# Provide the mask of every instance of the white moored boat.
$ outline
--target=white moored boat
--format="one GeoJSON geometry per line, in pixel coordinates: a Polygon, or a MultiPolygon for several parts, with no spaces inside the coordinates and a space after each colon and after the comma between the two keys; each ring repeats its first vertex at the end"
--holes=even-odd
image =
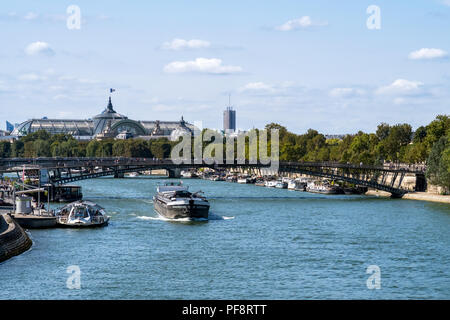
{"type": "Polygon", "coordinates": [[[183,178],[192,178],[192,172],[190,171],[183,171],[185,170],[181,171],[181,173],[180,173],[183,178]]]}
{"type": "Polygon", "coordinates": [[[132,172],[126,175],[129,177],[138,177],[139,173],[135,172],[132,172]]]}
{"type": "Polygon", "coordinates": [[[277,184],[277,181],[271,180],[267,181],[266,181],[265,185],[266,187],[275,188],[277,184]]]}
{"type": "Polygon", "coordinates": [[[58,225],[65,227],[81,228],[96,227],[102,227],[107,225],[109,221],[110,217],[106,215],[104,208],[92,202],[88,201],[76,201],[65,206],[59,210],[56,214],[57,219],[56,221],[58,225]]]}
{"type": "Polygon", "coordinates": [[[288,189],[293,190],[300,191],[304,191],[306,190],[307,182],[301,179],[297,179],[299,178],[292,180],[289,181],[288,185],[288,189]]]}
{"type": "Polygon", "coordinates": [[[275,186],[276,188],[285,189],[288,187],[288,183],[281,180],[280,180],[276,182],[275,186]]]}
{"type": "Polygon", "coordinates": [[[288,186],[287,188],[291,190],[295,190],[296,182],[297,181],[292,179],[288,181],[288,186]]]}
{"type": "Polygon", "coordinates": [[[242,184],[248,184],[249,182],[249,178],[247,177],[241,176],[243,177],[238,177],[237,182],[237,183],[242,184]]]}
{"type": "Polygon", "coordinates": [[[337,192],[336,188],[327,184],[317,183],[313,182],[309,182],[306,188],[306,191],[314,193],[327,194],[336,194],[337,192]]]}

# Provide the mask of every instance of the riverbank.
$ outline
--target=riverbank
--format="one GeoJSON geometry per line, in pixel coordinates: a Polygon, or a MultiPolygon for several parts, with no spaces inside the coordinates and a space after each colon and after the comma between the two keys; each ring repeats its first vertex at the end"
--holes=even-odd
{"type": "Polygon", "coordinates": [[[4,214],[0,214],[0,263],[12,257],[20,254],[26,251],[30,248],[32,244],[31,240],[23,229],[19,226],[17,222],[8,215],[4,214]]]}
{"type": "MultiPolygon", "coordinates": [[[[443,195],[433,194],[425,192],[411,192],[406,194],[401,198],[404,199],[413,200],[426,201],[450,204],[450,195],[443,195]]],[[[370,190],[365,194],[367,195],[385,197],[390,197],[391,195],[390,193],[382,191],[376,190],[370,190]]]]}

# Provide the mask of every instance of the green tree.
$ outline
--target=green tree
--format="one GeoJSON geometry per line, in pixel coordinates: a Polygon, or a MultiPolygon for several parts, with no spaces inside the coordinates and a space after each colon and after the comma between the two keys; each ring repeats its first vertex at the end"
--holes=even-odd
{"type": "Polygon", "coordinates": [[[39,130],[37,131],[29,134],[21,138],[21,140],[25,143],[31,141],[42,140],[46,141],[50,140],[51,136],[46,130],[39,130]]]}
{"type": "Polygon", "coordinates": [[[421,142],[417,142],[412,144],[411,144],[406,147],[404,155],[402,161],[403,162],[411,164],[420,163],[426,161],[428,154],[427,149],[425,143],[421,142]]]}
{"type": "Polygon", "coordinates": [[[11,157],[11,143],[8,141],[0,141],[0,158],[7,158],[11,157]]]}
{"type": "Polygon", "coordinates": [[[412,132],[412,127],[408,124],[398,124],[391,127],[387,138],[382,141],[383,146],[383,150],[385,153],[388,160],[395,161],[401,159],[402,147],[404,147],[411,142],[412,132]]]}
{"type": "Polygon", "coordinates": [[[171,145],[168,140],[164,138],[162,138],[152,141],[151,148],[151,154],[160,159],[168,158],[170,157],[171,145]]]}
{"type": "Polygon", "coordinates": [[[99,141],[95,140],[92,140],[87,144],[86,149],[86,156],[89,157],[96,157],[97,151],[100,147],[101,143],[99,141]]]}
{"type": "Polygon", "coordinates": [[[131,157],[131,155],[129,145],[126,140],[119,140],[115,141],[112,148],[112,152],[113,156],[118,157],[131,157]]]}
{"type": "Polygon", "coordinates": [[[46,140],[38,139],[33,142],[34,154],[34,156],[39,157],[51,157],[51,153],[50,144],[48,140],[46,140]]]}
{"type": "MultiPolygon", "coordinates": [[[[135,157],[146,158],[152,157],[152,153],[148,147],[148,145],[144,140],[140,139],[131,139],[133,140],[129,140],[129,148],[131,157],[135,157]]],[[[170,156],[170,143],[169,146],[169,154],[164,154],[165,158],[170,156]]]]}
{"type": "Polygon", "coordinates": [[[16,140],[12,143],[11,150],[11,157],[24,157],[24,142],[20,140],[16,140]]]}
{"type": "Polygon", "coordinates": [[[387,138],[389,136],[390,130],[390,126],[386,123],[380,123],[382,124],[378,125],[376,132],[376,134],[379,139],[379,140],[383,140],[387,138]]]}
{"type": "Polygon", "coordinates": [[[439,139],[449,133],[450,127],[450,118],[446,115],[440,115],[426,127],[426,133],[425,142],[430,150],[439,139]]]}
{"type": "Polygon", "coordinates": [[[427,170],[426,175],[430,182],[437,185],[441,186],[445,188],[447,192],[450,190],[450,135],[441,137],[433,146],[427,161],[427,170]]]}
{"type": "Polygon", "coordinates": [[[415,143],[419,143],[423,142],[426,137],[427,133],[427,131],[426,127],[422,126],[421,125],[414,133],[413,142],[415,143]]]}
{"type": "Polygon", "coordinates": [[[98,157],[108,157],[112,156],[113,152],[113,147],[114,141],[112,140],[103,140],[105,141],[101,141],[99,146],[96,148],[95,152],[95,156],[98,157]]]}

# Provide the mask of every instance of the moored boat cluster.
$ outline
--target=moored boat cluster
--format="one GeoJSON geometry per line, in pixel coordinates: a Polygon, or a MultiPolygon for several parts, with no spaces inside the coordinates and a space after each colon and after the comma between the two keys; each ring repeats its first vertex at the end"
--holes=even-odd
{"type": "Polygon", "coordinates": [[[184,178],[198,178],[213,181],[223,181],[244,184],[253,184],[256,186],[272,188],[285,189],[315,193],[326,194],[363,194],[367,191],[367,187],[353,186],[347,185],[343,182],[333,180],[304,177],[293,178],[276,176],[261,176],[230,172],[226,172],[199,170],[190,170],[186,171],[182,171],[180,175],[184,178]]]}

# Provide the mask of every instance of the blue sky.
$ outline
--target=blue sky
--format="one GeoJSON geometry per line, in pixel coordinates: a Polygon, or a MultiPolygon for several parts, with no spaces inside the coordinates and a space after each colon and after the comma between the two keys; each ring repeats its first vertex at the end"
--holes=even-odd
{"type": "Polygon", "coordinates": [[[261,127],[270,122],[277,122],[300,134],[313,127],[324,133],[353,133],[359,130],[374,131],[381,121],[392,124],[407,122],[416,127],[430,122],[437,114],[449,114],[450,64],[450,0],[382,1],[298,1],[128,1],[17,1],[2,4],[0,11],[0,121],[21,122],[30,118],[91,118],[106,107],[109,87],[115,88],[113,103],[117,111],[133,119],[154,120],[177,120],[183,115],[188,122],[203,121],[204,127],[221,128],[223,110],[231,93],[239,129],[261,127]],[[365,24],[369,16],[365,11],[369,5],[378,5],[381,11],[381,30],[369,30],[365,24]],[[66,25],[68,5],[77,5],[81,11],[81,29],[69,30],[66,25]]]}

